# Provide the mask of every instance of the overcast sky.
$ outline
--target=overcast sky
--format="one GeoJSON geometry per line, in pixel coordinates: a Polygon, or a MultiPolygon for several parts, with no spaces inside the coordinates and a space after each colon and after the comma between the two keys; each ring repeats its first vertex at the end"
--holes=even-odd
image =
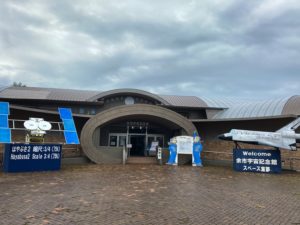
{"type": "Polygon", "coordinates": [[[199,96],[276,97],[296,94],[300,94],[300,0],[199,0],[195,1],[181,0],[122,0],[47,0],[26,1],[0,0],[0,86],[11,85],[14,81],[23,83],[29,86],[69,88],[75,89],[102,90],[121,88],[136,88],[162,94],[193,95],[199,96]]]}

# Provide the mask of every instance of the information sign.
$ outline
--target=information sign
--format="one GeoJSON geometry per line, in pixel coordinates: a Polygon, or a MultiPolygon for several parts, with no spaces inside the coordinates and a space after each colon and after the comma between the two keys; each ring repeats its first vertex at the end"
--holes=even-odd
{"type": "Polygon", "coordinates": [[[62,146],[57,144],[5,144],[4,161],[4,172],[21,172],[38,171],[59,170],[61,163],[61,152],[62,146]]]}
{"type": "Polygon", "coordinates": [[[281,158],[280,151],[278,150],[270,150],[238,149],[233,149],[233,166],[234,170],[244,172],[248,172],[271,173],[280,173],[281,171],[281,158]]]}
{"type": "Polygon", "coordinates": [[[187,136],[178,136],[177,138],[176,136],[177,146],[177,154],[192,154],[193,152],[193,137],[187,136]]]}

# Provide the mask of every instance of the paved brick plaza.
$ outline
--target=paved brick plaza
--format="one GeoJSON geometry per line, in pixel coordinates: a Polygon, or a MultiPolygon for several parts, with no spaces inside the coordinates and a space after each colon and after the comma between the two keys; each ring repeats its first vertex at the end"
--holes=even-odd
{"type": "Polygon", "coordinates": [[[173,167],[150,165],[103,166],[97,165],[66,166],[59,172],[8,174],[0,173],[0,224],[6,225],[31,224],[165,224],[289,224],[293,225],[300,224],[300,173],[292,172],[285,172],[279,175],[241,173],[233,172],[231,168],[217,167],[194,168],[190,166],[173,167]]]}

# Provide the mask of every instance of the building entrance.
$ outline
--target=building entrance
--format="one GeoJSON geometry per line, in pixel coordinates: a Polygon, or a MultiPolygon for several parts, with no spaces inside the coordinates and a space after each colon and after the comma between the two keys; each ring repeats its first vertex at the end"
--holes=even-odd
{"type": "Polygon", "coordinates": [[[153,155],[153,151],[151,155],[150,149],[153,142],[157,142],[157,146],[164,147],[164,135],[162,134],[142,134],[134,133],[136,134],[118,133],[110,133],[109,136],[109,146],[112,147],[122,147],[127,146],[127,143],[132,145],[130,146],[132,146],[130,150],[129,156],[148,156],[153,155]]]}
{"type": "Polygon", "coordinates": [[[146,136],[144,135],[130,135],[130,142],[132,146],[131,150],[130,151],[130,156],[144,156],[145,154],[145,146],[146,148],[145,142],[146,136]]]}
{"type": "Polygon", "coordinates": [[[149,125],[149,122],[126,122],[126,134],[125,131],[124,123],[115,124],[111,124],[107,129],[108,133],[108,146],[113,147],[126,147],[128,150],[128,156],[156,156],[156,147],[165,147],[164,139],[168,132],[159,125],[153,124],[149,125]],[[120,133],[111,133],[110,130],[121,131],[120,133]],[[166,134],[162,133],[166,131],[166,134]]]}

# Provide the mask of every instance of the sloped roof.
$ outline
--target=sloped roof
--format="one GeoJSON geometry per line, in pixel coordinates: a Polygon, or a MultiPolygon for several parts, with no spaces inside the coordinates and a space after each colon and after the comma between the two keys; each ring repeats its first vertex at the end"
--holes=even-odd
{"type": "Polygon", "coordinates": [[[162,98],[166,101],[172,106],[183,107],[192,107],[203,108],[207,108],[208,106],[206,102],[199,98],[195,96],[182,96],[164,95],[160,95],[161,99],[162,98]]]}
{"type": "Polygon", "coordinates": [[[299,95],[295,95],[290,98],[289,99],[285,105],[283,111],[282,110],[282,115],[289,115],[293,114],[300,115],[300,97],[299,95]]]}
{"type": "Polygon", "coordinates": [[[281,98],[256,101],[248,101],[240,102],[239,104],[233,105],[227,109],[225,109],[214,116],[213,119],[230,119],[249,118],[266,117],[270,117],[286,115],[300,115],[300,96],[295,98],[299,100],[297,102],[294,97],[285,97],[281,98]],[[289,106],[288,111],[285,107],[289,106]]]}
{"type": "Polygon", "coordinates": [[[209,97],[202,97],[201,95],[201,99],[209,106],[207,107],[218,108],[230,108],[230,107],[238,105],[246,102],[250,102],[254,100],[247,99],[233,98],[221,97],[223,98],[217,97],[213,98],[209,97]]]}
{"type": "Polygon", "coordinates": [[[8,87],[6,86],[0,86],[0,93],[3,89],[4,90],[8,87]]]}
{"type": "Polygon", "coordinates": [[[17,99],[30,99],[35,100],[33,99],[42,100],[47,100],[68,101],[86,101],[91,97],[99,93],[99,91],[74,90],[70,89],[62,89],[48,88],[26,87],[9,87],[0,91],[0,98],[17,99]]]}
{"type": "Polygon", "coordinates": [[[0,98],[5,99],[20,99],[43,100],[85,102],[95,102],[99,97],[106,97],[116,93],[123,94],[121,93],[144,95],[157,101],[166,106],[200,108],[213,108],[221,110],[211,119],[219,120],[247,118],[266,117],[288,115],[300,115],[300,97],[299,95],[267,100],[257,100],[233,98],[213,98],[190,96],[158,95],[141,90],[133,89],[118,89],[104,92],[96,91],[48,88],[25,87],[0,87],[0,98]]]}
{"type": "Polygon", "coordinates": [[[168,105],[170,104],[158,95],[142,90],[129,88],[125,88],[123,89],[116,89],[99,93],[92,97],[87,100],[92,101],[96,101],[99,99],[104,98],[109,96],[124,95],[135,95],[147,97],[157,101],[164,105],[168,105]]]}
{"type": "Polygon", "coordinates": [[[192,96],[180,96],[162,95],[158,95],[148,92],[142,90],[132,89],[117,89],[109,91],[102,92],[98,91],[76,90],[68,89],[44,88],[32,87],[7,87],[0,91],[0,98],[15,99],[29,99],[63,101],[91,102],[97,101],[98,98],[106,97],[118,93],[134,94],[143,95],[154,99],[160,102],[164,105],[176,106],[181,107],[208,107],[206,103],[198,97],[192,96]]]}

